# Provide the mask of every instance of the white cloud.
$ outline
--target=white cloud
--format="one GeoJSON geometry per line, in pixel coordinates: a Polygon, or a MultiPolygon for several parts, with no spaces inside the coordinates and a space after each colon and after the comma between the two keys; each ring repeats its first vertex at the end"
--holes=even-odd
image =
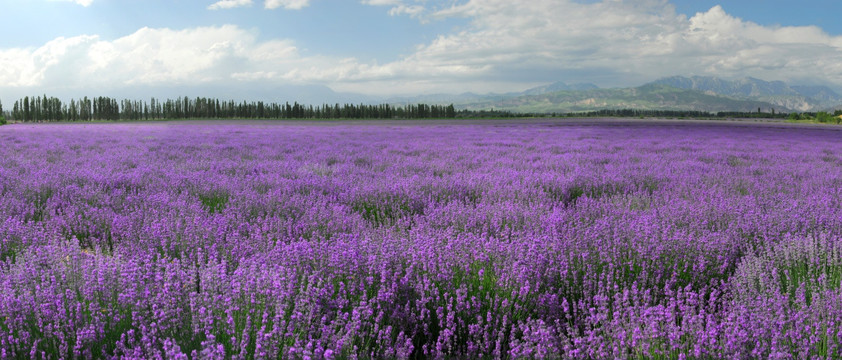
{"type": "MultiPolygon", "coordinates": [[[[469,19],[470,27],[456,32],[442,35],[416,48],[414,53],[398,61],[378,66],[358,68],[359,73],[346,75],[353,81],[341,81],[334,87],[346,91],[365,91],[371,84],[357,79],[370,78],[379,82],[377,89],[444,91],[509,91],[515,88],[558,80],[571,81],[589,81],[610,86],[629,86],[671,75],[711,75],[734,78],[747,76],[795,82],[819,80],[842,84],[842,36],[831,36],[814,26],[798,27],[763,26],[734,17],[718,6],[690,17],[677,13],[667,0],[606,0],[586,3],[567,0],[532,0],[528,2],[515,2],[507,0],[468,0],[432,11],[427,18],[461,17],[469,19]],[[384,79],[383,73],[394,74],[394,80],[384,79]]],[[[369,0],[368,4],[395,5],[389,0],[369,0]]]]}
{"type": "MultiPolygon", "coordinates": [[[[405,14],[411,17],[420,17],[427,9],[421,5],[408,5],[402,0],[362,0],[361,3],[366,5],[377,6],[390,6],[389,15],[394,16],[405,14]]],[[[416,3],[422,3],[426,0],[415,0],[416,3]]]]}
{"type": "Polygon", "coordinates": [[[363,4],[377,6],[383,6],[387,5],[390,6],[403,4],[401,0],[362,0],[361,3],[363,4]]]}
{"type": "Polygon", "coordinates": [[[303,61],[293,43],[287,40],[258,42],[254,33],[232,26],[204,27],[185,30],[157,29],[143,28],[132,34],[112,41],[103,40],[96,36],[80,36],[69,38],[58,38],[38,48],[0,50],[0,82],[8,87],[39,87],[44,88],[67,87],[119,87],[139,85],[151,85],[198,84],[231,81],[234,73],[259,72],[268,69],[281,73],[303,66],[303,61]]]}
{"type": "MultiPolygon", "coordinates": [[[[299,10],[309,5],[310,0],[266,0],[263,6],[267,9],[275,9],[281,7],[286,9],[299,10]]],[[[227,9],[252,5],[254,0],[221,0],[209,6],[208,9],[212,10],[223,9],[227,9]]]]}
{"type": "Polygon", "coordinates": [[[281,7],[288,9],[294,9],[296,10],[301,9],[309,5],[310,0],[265,0],[265,9],[275,9],[281,7]]]}
{"type": "Polygon", "coordinates": [[[398,5],[389,10],[389,14],[393,16],[404,14],[410,15],[410,16],[414,17],[418,16],[425,11],[425,7],[418,5],[398,5]]]}
{"type": "MultiPolygon", "coordinates": [[[[112,88],[145,86],[246,84],[256,82],[328,85],[336,90],[385,95],[424,92],[506,92],[553,81],[592,82],[605,86],[632,86],[669,75],[712,75],[732,78],[748,76],[794,82],[828,82],[842,85],[842,36],[831,36],[816,27],[763,26],[734,17],[718,6],[690,17],[678,14],[666,0],[606,0],[596,3],[579,3],[567,0],[533,0],[525,3],[505,0],[472,0],[428,11],[429,18],[465,17],[470,25],[416,46],[410,54],[392,62],[362,61],[352,57],[337,57],[302,54],[292,39],[261,41],[255,32],[233,26],[203,27],[180,30],[144,28],[114,41],[90,35],[56,39],[36,48],[0,48],[0,83],[5,88],[36,88],[45,93],[53,89],[112,88]]],[[[365,4],[398,7],[410,4],[393,0],[367,0],[365,4]]],[[[272,6],[293,8],[306,5],[307,1],[284,1],[272,6]]]]}
{"type": "Polygon", "coordinates": [[[252,5],[253,1],[251,0],[221,0],[217,2],[212,4],[207,8],[210,10],[227,9],[252,5]]]}
{"type": "Polygon", "coordinates": [[[90,6],[93,2],[93,0],[50,0],[53,1],[58,1],[71,2],[75,3],[84,7],[86,7],[90,6]]]}

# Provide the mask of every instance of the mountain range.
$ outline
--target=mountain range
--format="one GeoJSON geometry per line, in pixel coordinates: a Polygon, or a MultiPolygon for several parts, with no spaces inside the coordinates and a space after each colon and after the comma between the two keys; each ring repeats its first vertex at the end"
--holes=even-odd
{"type": "Polygon", "coordinates": [[[653,83],[668,85],[677,88],[701,91],[710,94],[722,95],[737,98],[766,102],[789,110],[802,111],[814,111],[835,106],[842,104],[842,97],[826,86],[791,86],[781,81],[766,81],[749,77],[733,81],[729,81],[714,77],[703,77],[699,76],[689,77],[674,76],[658,80],[653,83]]]}
{"type": "MultiPolygon", "coordinates": [[[[116,91],[112,89],[90,89],[93,94],[106,94],[118,98],[144,98],[151,94],[160,99],[177,98],[184,94],[225,99],[249,99],[253,101],[292,102],[315,105],[341,103],[391,104],[400,106],[419,103],[447,105],[454,104],[457,109],[486,110],[491,109],[525,113],[560,113],[590,111],[605,109],[682,110],[716,112],[755,112],[759,108],[766,112],[809,112],[842,110],[842,96],[827,86],[806,86],[792,85],[779,81],[766,81],[754,78],[727,80],[715,77],[692,77],[675,76],[660,79],[638,87],[602,89],[591,83],[568,84],[563,82],[556,82],[516,92],[479,94],[473,93],[451,94],[436,94],[390,98],[335,91],[325,85],[280,85],[268,83],[257,86],[251,84],[239,86],[206,84],[201,86],[145,87],[135,87],[128,91],[116,91]]],[[[69,89],[67,93],[49,94],[68,101],[78,95],[69,89]]],[[[0,99],[14,98],[16,94],[6,93],[0,88],[0,99]]],[[[38,95],[38,89],[15,89],[15,91],[38,95]]]]}
{"type": "Polygon", "coordinates": [[[561,91],[584,91],[598,89],[599,87],[590,83],[567,84],[563,82],[556,82],[550,84],[532,88],[519,92],[478,94],[469,92],[458,94],[435,94],[389,98],[385,100],[386,103],[395,104],[417,103],[436,104],[450,104],[450,103],[463,105],[473,103],[490,102],[496,100],[514,98],[523,96],[538,95],[561,91]]]}
{"type": "Polygon", "coordinates": [[[766,81],[749,77],[737,80],[727,80],[715,77],[690,77],[674,76],[657,80],[639,87],[603,89],[591,84],[568,84],[558,82],[513,93],[483,95],[470,93],[455,95],[442,94],[388,99],[388,103],[400,104],[417,102],[446,104],[453,103],[457,108],[474,110],[495,109],[517,112],[529,112],[540,113],[589,111],[603,109],[684,110],[719,112],[735,111],[748,112],[758,111],[797,112],[830,110],[842,106],[842,96],[825,86],[792,86],[780,81],[766,81]]]}

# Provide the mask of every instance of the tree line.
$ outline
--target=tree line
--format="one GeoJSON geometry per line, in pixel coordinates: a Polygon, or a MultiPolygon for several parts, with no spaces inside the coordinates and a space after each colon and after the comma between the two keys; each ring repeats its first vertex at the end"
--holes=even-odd
{"type": "Polygon", "coordinates": [[[643,117],[666,118],[695,118],[699,119],[712,118],[778,118],[782,119],[787,117],[788,113],[778,113],[773,110],[770,112],[712,112],[692,110],[651,110],[629,109],[605,109],[576,113],[567,113],[560,116],[575,117],[643,117]]]}
{"type": "Polygon", "coordinates": [[[150,101],[134,100],[119,100],[108,97],[73,99],[68,102],[62,102],[59,98],[43,96],[25,97],[15,102],[11,110],[6,112],[10,119],[20,122],[100,121],[162,120],[167,119],[385,119],[398,118],[413,119],[436,118],[457,118],[458,113],[453,105],[435,105],[419,104],[395,105],[339,104],[315,106],[310,105],[256,101],[248,102],[222,101],[218,99],[201,97],[193,98],[183,97],[175,99],[159,100],[151,97],[150,101]]]}
{"type": "Polygon", "coordinates": [[[815,121],[821,123],[833,123],[838,124],[842,123],[842,110],[836,110],[833,114],[826,112],[820,112],[812,113],[814,112],[796,113],[790,114],[788,118],[790,120],[797,121],[804,120],[811,121],[815,121]]]}
{"type": "MultiPolygon", "coordinates": [[[[823,122],[825,113],[800,113],[761,112],[713,112],[689,110],[606,109],[580,112],[556,113],[521,113],[498,109],[484,110],[456,110],[453,104],[445,105],[412,104],[400,105],[381,104],[377,105],[359,104],[325,104],[320,106],[257,101],[247,102],[223,101],[213,98],[191,98],[185,97],[163,100],[152,98],[148,101],[134,100],[119,100],[108,97],[73,99],[65,103],[57,98],[44,96],[25,97],[15,102],[11,109],[5,109],[0,101],[0,125],[6,121],[2,118],[19,122],[104,121],[126,121],[180,119],[395,119],[466,118],[560,117],[644,117],[667,118],[763,118],[818,119],[823,122]]],[[[837,111],[827,122],[837,122],[841,113],[837,111]]]]}

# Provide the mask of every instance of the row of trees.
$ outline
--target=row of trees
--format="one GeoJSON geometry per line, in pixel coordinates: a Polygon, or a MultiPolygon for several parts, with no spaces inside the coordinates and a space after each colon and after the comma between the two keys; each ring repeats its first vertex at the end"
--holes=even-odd
{"type": "Polygon", "coordinates": [[[816,121],[822,123],[833,123],[838,124],[842,123],[842,110],[837,110],[832,114],[828,112],[806,113],[802,113],[800,114],[796,113],[790,114],[789,119],[799,121],[797,120],[801,120],[816,121]]]}
{"type": "Polygon", "coordinates": [[[212,98],[183,98],[160,100],[153,98],[148,102],[135,100],[121,100],[105,97],[74,99],[64,104],[59,98],[43,96],[27,97],[15,102],[9,115],[11,119],[23,122],[56,122],[60,121],[127,120],[186,119],[320,119],[405,118],[415,119],[426,118],[455,118],[458,114],[453,105],[408,104],[403,106],[354,104],[339,104],[318,106],[282,103],[220,101],[212,98]]]}
{"type": "Polygon", "coordinates": [[[708,118],[717,117],[717,114],[703,111],[683,110],[651,110],[629,109],[602,109],[604,110],[599,110],[580,113],[571,113],[565,115],[577,117],[579,116],[586,117],[650,117],[673,118],[679,117],[696,118],[708,118]]]}
{"type": "Polygon", "coordinates": [[[456,110],[454,105],[434,105],[420,104],[394,105],[339,104],[318,106],[283,103],[221,101],[213,98],[192,98],[184,97],[162,101],[152,97],[149,102],[136,100],[121,100],[105,97],[74,99],[66,103],[57,98],[44,96],[25,97],[15,102],[11,110],[5,111],[0,101],[0,117],[20,122],[88,121],[101,120],[116,121],[174,119],[379,119],[402,118],[409,119],[444,118],[549,117],[630,117],[695,118],[752,118],[756,117],[813,120],[824,122],[841,122],[842,110],[832,114],[822,112],[814,113],[791,114],[771,112],[720,112],[716,113],[701,111],[679,110],[608,109],[571,113],[514,113],[503,110],[456,110]]]}
{"type": "Polygon", "coordinates": [[[565,114],[565,116],[584,117],[645,117],[668,118],[778,118],[783,119],[789,115],[785,113],[777,113],[774,109],[770,112],[713,112],[690,110],[650,110],[628,109],[605,109],[587,112],[565,114]]]}

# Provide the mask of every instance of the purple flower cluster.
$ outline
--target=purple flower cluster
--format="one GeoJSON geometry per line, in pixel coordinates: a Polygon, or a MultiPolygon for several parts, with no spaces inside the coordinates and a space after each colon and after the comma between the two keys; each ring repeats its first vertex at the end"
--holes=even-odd
{"type": "Polygon", "coordinates": [[[280,124],[268,122],[65,125],[20,125],[0,128],[0,358],[346,359],[367,358],[658,358],[667,359],[746,358],[842,358],[842,132],[809,128],[707,125],[593,126],[552,123],[462,125],[280,124]]]}

